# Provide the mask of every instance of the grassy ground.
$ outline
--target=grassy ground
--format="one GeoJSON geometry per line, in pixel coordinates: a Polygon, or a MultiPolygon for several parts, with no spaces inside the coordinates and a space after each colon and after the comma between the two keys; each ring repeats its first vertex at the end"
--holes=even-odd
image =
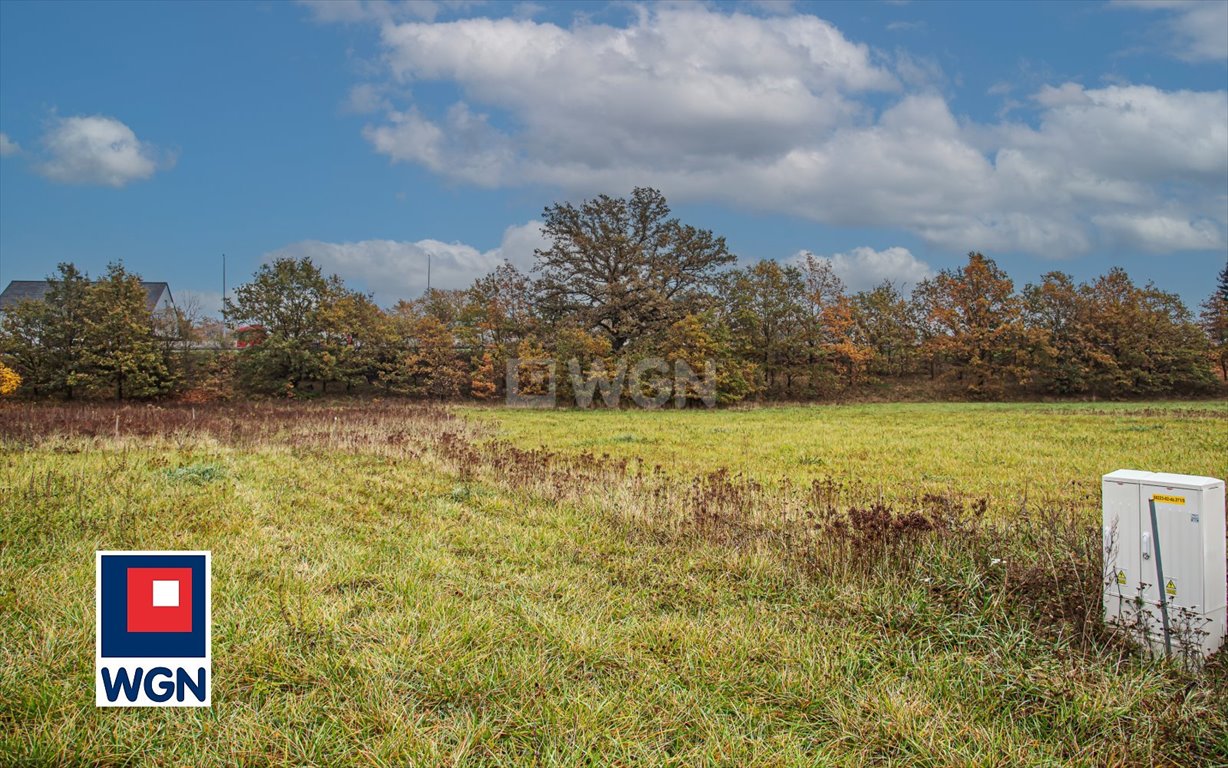
{"type": "MultiPolygon", "coordinates": [[[[1224,473],[1224,414],[1129,416],[1137,441],[1117,437],[1118,419],[1035,410],[922,406],[681,414],[480,413],[503,424],[497,433],[431,410],[385,407],[257,407],[241,411],[0,409],[0,634],[0,764],[631,765],[1085,765],[1228,763],[1228,674],[1221,663],[1199,673],[1141,658],[1110,642],[1079,643],[1075,633],[1047,628],[978,554],[949,539],[917,539],[919,557],[885,559],[878,547],[853,551],[878,568],[792,558],[797,538],[753,534],[751,518],[728,519],[730,485],[696,498],[690,480],[646,479],[633,467],[520,453],[493,440],[501,434],[567,451],[599,450],[664,462],[677,474],[731,464],[769,479],[776,470],[821,473],[787,456],[833,457],[821,474],[871,467],[885,484],[894,477],[880,462],[901,461],[900,477],[926,462],[902,448],[921,431],[936,436],[924,450],[959,482],[992,488],[1008,474],[996,460],[1030,467],[1037,485],[1059,484],[1135,445],[1151,461],[1183,459],[1182,470],[1224,473]],[[128,548],[213,550],[213,709],[102,710],[93,708],[93,551],[128,548]],[[1018,447],[1078,424],[1082,437],[1045,461],[1024,465],[1001,430],[1011,422],[1028,437],[1018,447]],[[730,458],[757,433],[772,445],[730,458]]],[[[791,503],[786,495],[750,495],[743,507],[791,503]]]]}
{"type": "Polygon", "coordinates": [[[642,460],[683,476],[724,468],[770,483],[786,478],[801,483],[830,478],[894,500],[931,492],[984,497],[1014,512],[1028,499],[1032,504],[1077,503],[1098,514],[1100,476],[1124,467],[1228,478],[1228,402],[1187,403],[1077,404],[884,404],[787,407],[725,411],[556,411],[469,408],[472,417],[496,424],[501,435],[517,445],[570,453],[586,452],[642,460]]]}

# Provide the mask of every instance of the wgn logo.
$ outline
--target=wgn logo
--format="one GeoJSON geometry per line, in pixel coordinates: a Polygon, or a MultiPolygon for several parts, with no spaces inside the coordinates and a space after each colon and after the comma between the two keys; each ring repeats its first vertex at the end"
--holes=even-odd
{"type": "Polygon", "coordinates": [[[98,707],[125,706],[211,706],[210,552],[98,552],[96,556],[96,702],[98,707]]]}

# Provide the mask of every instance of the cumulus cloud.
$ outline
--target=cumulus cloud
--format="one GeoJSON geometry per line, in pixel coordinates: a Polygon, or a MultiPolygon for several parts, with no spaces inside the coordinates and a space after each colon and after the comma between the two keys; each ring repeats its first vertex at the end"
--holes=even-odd
{"type": "Polygon", "coordinates": [[[459,289],[468,287],[475,279],[489,272],[505,261],[527,272],[534,262],[534,250],[547,245],[538,221],[506,228],[498,247],[483,252],[469,244],[428,239],[415,241],[371,240],[343,243],[333,243],[310,240],[293,243],[265,255],[265,262],[280,257],[309,258],[327,273],[336,273],[350,283],[372,292],[378,302],[385,304],[420,296],[426,288],[428,257],[430,262],[431,287],[441,289],[459,289]]]}
{"type": "Polygon", "coordinates": [[[416,162],[435,172],[451,176],[479,186],[494,187],[507,181],[507,173],[515,161],[514,153],[507,138],[489,125],[486,115],[473,113],[463,102],[450,107],[442,124],[437,124],[425,118],[414,108],[404,112],[392,111],[387,114],[387,121],[384,125],[366,126],[364,135],[378,151],[397,161],[416,162]]]}
{"type": "MultiPolygon", "coordinates": [[[[852,249],[848,252],[815,257],[831,264],[833,270],[852,292],[872,289],[885,281],[889,281],[903,291],[907,291],[918,282],[935,274],[930,266],[913,255],[909,249],[897,246],[878,250],[865,246],[852,249]]],[[[801,263],[814,253],[802,250],[791,258],[792,263],[801,263]]]]}
{"type": "Polygon", "coordinates": [[[38,170],[49,179],[63,183],[121,187],[133,181],[146,179],[152,176],[159,167],[171,164],[171,158],[160,159],[160,152],[152,145],[140,141],[128,126],[114,118],[102,116],[76,116],[56,119],[41,139],[47,155],[46,160],[38,165],[38,170]]]}
{"type": "Polygon", "coordinates": [[[1161,37],[1169,43],[1171,53],[1177,57],[1191,62],[1222,61],[1228,58],[1228,4],[1219,0],[1138,0],[1130,2],[1115,2],[1116,6],[1130,9],[1158,11],[1165,15],[1160,27],[1161,37]]]}
{"type": "MultiPolygon", "coordinates": [[[[757,161],[777,155],[804,140],[864,113],[864,109],[844,93],[897,88],[895,77],[873,63],[867,46],[849,43],[832,25],[814,17],[767,18],[713,13],[700,5],[644,10],[639,21],[626,28],[592,24],[567,29],[523,19],[475,18],[440,24],[412,23],[384,25],[382,34],[392,75],[402,81],[458,81],[470,101],[508,112],[523,129],[510,138],[525,161],[541,163],[555,169],[572,168],[577,173],[627,164],[654,165],[664,156],[680,169],[704,167],[713,155],[740,161],[757,161]]],[[[386,130],[368,129],[368,137],[378,150],[396,159],[408,159],[387,136],[400,130],[417,138],[424,116],[393,112],[386,130]]],[[[463,178],[477,176],[465,150],[474,143],[465,132],[450,147],[448,166],[463,178]]],[[[456,132],[454,109],[438,127],[449,138],[456,132]]],[[[482,113],[462,104],[466,112],[483,121],[482,113]]],[[[501,166],[503,177],[521,170],[501,166]]]]}
{"type": "Polygon", "coordinates": [[[7,134],[0,132],[0,157],[8,156],[18,154],[21,150],[19,144],[9,138],[7,134]]]}
{"type": "MultiPolygon", "coordinates": [[[[648,183],[675,199],[719,202],[740,208],[790,214],[838,226],[899,228],[949,250],[1019,250],[1061,257],[1120,241],[1123,222],[1160,211],[1221,235],[1228,226],[1224,179],[1228,173],[1228,92],[1167,91],[1128,83],[1090,89],[1076,83],[1056,83],[1013,105],[1018,120],[982,124],[956,115],[935,87],[944,77],[930,63],[901,51],[886,56],[848,38],[832,24],[807,14],[766,17],[687,4],[640,7],[626,27],[578,21],[569,27],[521,18],[470,18],[446,22],[384,20],[380,24],[387,78],[397,89],[425,81],[454,85],[461,97],[442,111],[391,96],[363,131],[373,148],[394,162],[414,163],[453,180],[486,187],[544,184],[573,194],[620,193],[648,183]]],[[[1177,228],[1153,227],[1157,250],[1179,250],[1197,239],[1177,228]]]]}
{"type": "Polygon", "coordinates": [[[1096,223],[1115,237],[1123,245],[1146,251],[1163,252],[1178,250],[1206,250],[1224,248],[1225,241],[1218,228],[1208,220],[1190,220],[1168,215],[1124,214],[1115,214],[1096,217],[1096,223]]]}
{"type": "Polygon", "coordinates": [[[1228,92],[1164,91],[1151,86],[1111,86],[1099,89],[1086,89],[1070,82],[1057,88],[1047,87],[1035,96],[1045,108],[1038,131],[1019,127],[1007,132],[1010,145],[1037,158],[1059,156],[1063,162],[1088,170],[1098,178],[1154,182],[1187,180],[1192,177],[1217,183],[1228,177],[1228,92]]]}

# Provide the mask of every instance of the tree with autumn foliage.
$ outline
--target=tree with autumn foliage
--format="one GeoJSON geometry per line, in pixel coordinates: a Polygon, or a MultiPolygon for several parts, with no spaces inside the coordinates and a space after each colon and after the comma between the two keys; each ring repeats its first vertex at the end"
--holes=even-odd
{"type": "MultiPolygon", "coordinates": [[[[551,394],[557,386],[555,363],[554,357],[538,339],[531,333],[517,344],[506,374],[509,379],[514,379],[516,389],[515,394],[523,396],[543,396],[551,394]]],[[[508,387],[508,395],[513,394],[510,389],[512,385],[509,380],[508,387]]]]}
{"type": "Polygon", "coordinates": [[[21,384],[21,376],[2,362],[0,362],[0,397],[5,397],[10,396],[16,392],[21,384]]]}
{"type": "Polygon", "coordinates": [[[516,346],[537,329],[538,322],[534,300],[534,282],[509,263],[504,262],[486,275],[478,278],[465,293],[465,303],[458,319],[457,338],[469,350],[473,367],[477,370],[485,365],[484,360],[489,356],[495,390],[490,396],[497,394],[503,386],[503,377],[494,372],[506,371],[508,361],[516,356],[516,346]]]}
{"type": "Polygon", "coordinates": [[[926,342],[934,356],[945,364],[953,382],[972,397],[987,397],[1002,393],[1007,387],[1027,378],[1027,333],[1022,321],[1022,305],[1011,280],[995,262],[978,252],[971,252],[966,265],[956,270],[944,270],[935,277],[919,284],[917,289],[926,313],[925,321],[931,332],[926,342]]]}
{"type": "Polygon", "coordinates": [[[611,342],[606,335],[573,326],[566,326],[555,330],[553,345],[553,355],[556,360],[556,392],[561,402],[587,407],[592,403],[594,394],[604,397],[607,392],[614,391],[611,402],[616,401],[620,386],[617,382],[618,377],[626,371],[626,359],[616,359],[612,352],[611,342]],[[609,389],[610,384],[614,385],[614,390],[609,389]]]}
{"type": "Polygon", "coordinates": [[[458,357],[452,332],[439,318],[429,314],[402,319],[402,327],[408,332],[402,337],[404,348],[396,363],[382,375],[384,384],[394,393],[439,400],[456,399],[468,390],[469,378],[464,362],[458,357]]]}
{"type": "Polygon", "coordinates": [[[326,296],[319,308],[322,389],[327,392],[328,382],[338,382],[349,392],[356,386],[373,386],[380,380],[381,374],[396,365],[399,340],[392,319],[378,307],[368,295],[336,286],[326,296]]]}
{"type": "Polygon", "coordinates": [[[1082,288],[1086,320],[1081,331],[1089,350],[1088,390],[1095,395],[1110,397],[1138,397],[1165,394],[1192,394],[1211,391],[1215,384],[1208,364],[1208,344],[1206,336],[1195,323],[1192,314],[1176,295],[1159,290],[1154,285],[1136,286],[1123,269],[1114,268],[1091,284],[1082,288]]]}
{"type": "Polygon", "coordinates": [[[807,252],[800,267],[803,282],[802,305],[807,321],[803,327],[802,342],[807,349],[808,391],[809,396],[824,396],[830,394],[841,387],[831,359],[833,346],[839,343],[839,338],[831,333],[827,323],[832,319],[835,306],[845,300],[846,287],[843,281],[836,273],[831,261],[807,252]]]}
{"type": "Polygon", "coordinates": [[[493,359],[489,352],[484,352],[474,368],[470,381],[470,393],[475,399],[486,400],[491,398],[495,395],[497,388],[495,370],[493,359]]]}
{"type": "Polygon", "coordinates": [[[732,347],[729,331],[710,312],[702,315],[688,315],[672,325],[665,335],[660,350],[664,359],[673,366],[674,380],[673,398],[676,406],[682,407],[688,404],[731,404],[742,400],[755,391],[756,371],[755,364],[738,358],[732,347]]]}
{"type": "Polygon", "coordinates": [[[824,307],[821,320],[826,340],[823,347],[833,362],[842,371],[845,387],[855,387],[860,381],[869,365],[875,358],[875,349],[870,343],[865,332],[858,306],[851,297],[842,295],[824,307]]]}
{"type": "Polygon", "coordinates": [[[577,206],[565,201],[545,208],[543,230],[550,246],[536,251],[540,302],[542,313],[608,336],[613,352],[618,353],[630,342],[651,337],[690,312],[701,309],[718,278],[719,270],[736,259],[728,250],[724,238],[674,219],[664,196],[653,188],[635,188],[627,199],[600,195],[577,206]]]}

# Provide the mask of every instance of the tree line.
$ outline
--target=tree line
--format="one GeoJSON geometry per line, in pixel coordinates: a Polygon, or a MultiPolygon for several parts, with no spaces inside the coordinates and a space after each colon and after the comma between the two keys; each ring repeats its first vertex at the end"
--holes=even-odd
{"type": "MultiPolygon", "coordinates": [[[[264,265],[223,304],[224,324],[210,323],[181,308],[168,318],[150,315],[138,277],[113,264],[101,280],[91,281],[70,264],[61,265],[43,301],[27,301],[7,311],[0,326],[0,381],[35,396],[179,397],[206,399],[248,394],[298,396],[314,393],[382,393],[436,399],[495,399],[504,395],[509,361],[540,368],[551,359],[562,369],[555,380],[562,403],[573,402],[575,382],[620,376],[644,358],[683,362],[699,372],[710,362],[718,400],[816,400],[873,395],[988,399],[1036,396],[1121,398],[1216,393],[1228,377],[1228,265],[1197,316],[1176,296],[1151,285],[1138,285],[1119,267],[1085,284],[1057,270],[1020,289],[992,259],[973,251],[961,267],[942,271],[905,292],[890,280],[865,291],[849,292],[828,261],[811,256],[790,265],[766,260],[739,269],[723,238],[675,219],[660,191],[639,187],[627,198],[604,196],[546,207],[543,228],[548,243],[527,275],[506,262],[464,290],[433,290],[385,309],[306,259],[278,259],[264,265]],[[235,328],[243,348],[234,351],[235,328]]],[[[529,376],[528,392],[544,386],[544,375],[529,376]]]]}
{"type": "Polygon", "coordinates": [[[143,398],[172,394],[184,380],[181,361],[184,339],[173,313],[151,313],[140,278],[114,263],[102,279],[92,281],[72,264],[60,264],[57,276],[49,277],[44,300],[25,300],[6,310],[0,323],[0,381],[8,381],[9,389],[37,396],[57,396],[69,399],[82,395],[127,398],[143,398]]]}

